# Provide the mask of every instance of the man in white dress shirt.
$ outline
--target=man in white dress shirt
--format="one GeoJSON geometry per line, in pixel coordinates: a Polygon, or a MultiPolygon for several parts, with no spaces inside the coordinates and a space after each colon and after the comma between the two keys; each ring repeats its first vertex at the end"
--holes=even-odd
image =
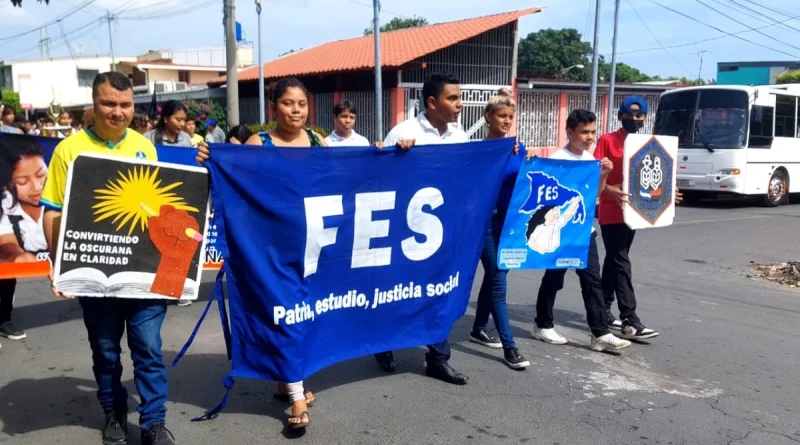
{"type": "Polygon", "coordinates": [[[325,140],[329,147],[342,146],[352,147],[357,146],[369,146],[370,144],[368,140],[354,131],[357,115],[356,107],[349,100],[345,100],[334,106],[334,130],[325,140]]]}
{"type": "MultiPolygon", "coordinates": [[[[382,145],[388,147],[393,145],[400,149],[407,150],[414,146],[438,144],[461,143],[470,141],[467,134],[457,122],[462,109],[461,90],[458,79],[449,73],[434,73],[424,82],[422,95],[425,110],[416,117],[401,123],[391,130],[382,145]]],[[[467,376],[457,371],[448,363],[450,356],[450,345],[447,339],[438,344],[428,345],[429,351],[426,355],[426,375],[452,384],[465,385],[468,380],[467,376]]],[[[395,368],[392,351],[375,354],[375,358],[384,370],[392,373],[395,368]]]]}

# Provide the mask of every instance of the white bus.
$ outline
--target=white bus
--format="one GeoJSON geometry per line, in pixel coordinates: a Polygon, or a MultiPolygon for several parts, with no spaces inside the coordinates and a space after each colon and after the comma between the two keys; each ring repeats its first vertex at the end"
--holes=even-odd
{"type": "Polygon", "coordinates": [[[800,131],[798,119],[798,101],[800,85],[749,86],[704,86],[678,89],[662,93],[656,116],[654,134],[675,136],[679,138],[677,185],[687,200],[705,195],[730,194],[760,196],[765,205],[775,207],[787,202],[789,193],[800,193],[800,131]]]}

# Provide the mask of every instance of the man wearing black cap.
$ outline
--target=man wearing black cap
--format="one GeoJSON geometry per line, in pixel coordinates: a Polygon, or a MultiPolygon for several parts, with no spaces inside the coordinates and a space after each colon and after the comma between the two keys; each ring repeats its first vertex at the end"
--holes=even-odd
{"type": "MultiPolygon", "coordinates": [[[[636,300],[632,282],[632,271],[629,253],[635,234],[624,222],[622,209],[623,203],[628,202],[629,196],[622,188],[624,144],[628,134],[636,133],[643,128],[648,110],[647,100],[639,96],[629,96],[623,100],[617,116],[622,123],[622,128],[599,138],[594,154],[596,159],[608,158],[613,164],[613,168],[608,177],[606,187],[600,197],[600,205],[598,213],[602,236],[606,252],[601,279],[609,326],[611,329],[620,330],[623,338],[641,340],[655,337],[659,335],[657,331],[645,327],[641,322],[636,312],[636,300]],[[614,318],[611,309],[616,293],[621,321],[614,318]]],[[[681,196],[676,188],[676,203],[680,202],[681,196]]]]}

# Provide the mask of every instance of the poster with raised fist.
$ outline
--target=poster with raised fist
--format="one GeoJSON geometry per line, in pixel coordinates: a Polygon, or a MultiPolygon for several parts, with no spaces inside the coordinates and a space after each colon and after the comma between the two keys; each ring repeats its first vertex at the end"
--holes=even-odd
{"type": "Polygon", "coordinates": [[[55,267],[55,285],[57,290],[67,295],[98,297],[138,298],[196,299],[203,267],[208,219],[209,196],[207,171],[203,168],[86,154],[78,157],[69,169],[68,185],[62,217],[55,267]]]}

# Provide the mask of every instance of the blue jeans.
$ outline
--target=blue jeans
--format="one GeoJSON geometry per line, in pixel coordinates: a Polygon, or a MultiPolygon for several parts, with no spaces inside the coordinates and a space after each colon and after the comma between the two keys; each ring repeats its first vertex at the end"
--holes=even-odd
{"type": "Polygon", "coordinates": [[[162,355],[161,329],[166,313],[166,301],[151,299],[136,300],[131,299],[81,297],[79,300],[83,310],[84,320],[93,356],[93,370],[98,387],[97,396],[101,406],[105,412],[128,412],[128,394],[121,381],[122,367],[120,356],[122,335],[127,327],[127,339],[134,367],[134,380],[141,402],[138,408],[141,430],[148,430],[153,424],[165,421],[167,392],[167,374],[162,355]]]}
{"type": "Polygon", "coordinates": [[[497,265],[497,248],[502,230],[503,221],[495,215],[488,227],[481,256],[481,262],[484,269],[484,278],[479,293],[473,330],[486,330],[488,323],[490,313],[491,314],[504,349],[508,350],[516,347],[513,336],[508,315],[506,298],[507,288],[507,270],[500,269],[497,265]]]}

